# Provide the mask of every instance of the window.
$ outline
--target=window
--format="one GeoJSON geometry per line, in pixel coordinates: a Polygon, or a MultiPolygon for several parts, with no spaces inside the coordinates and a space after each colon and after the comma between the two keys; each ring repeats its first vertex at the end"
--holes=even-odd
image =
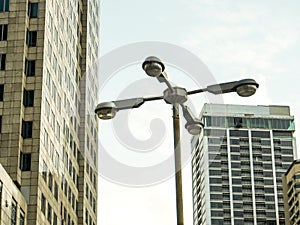
{"type": "Polygon", "coordinates": [[[35,60],[27,60],[26,58],[25,63],[25,75],[28,76],[35,76],[35,64],[36,66],[35,60]]]}
{"type": "Polygon", "coordinates": [[[0,134],[2,131],[2,115],[0,115],[0,134]]]}
{"type": "Polygon", "coordinates": [[[1,12],[5,12],[9,11],[9,0],[0,0],[0,10],[1,12]]]}
{"type": "Polygon", "coordinates": [[[54,186],[54,197],[57,201],[58,199],[58,185],[55,181],[54,186]]]}
{"type": "Polygon", "coordinates": [[[47,182],[47,171],[48,169],[46,164],[44,160],[43,159],[42,172],[42,176],[45,182],[47,182]]]}
{"type": "Polygon", "coordinates": [[[23,105],[26,107],[32,107],[34,103],[34,90],[24,90],[23,99],[23,105]]]}
{"type": "Polygon", "coordinates": [[[37,41],[37,31],[31,31],[27,30],[26,43],[27,46],[30,47],[36,47],[37,41]]]}
{"type": "Polygon", "coordinates": [[[0,202],[2,199],[2,195],[3,183],[4,182],[0,181],[0,202]]]}
{"type": "Polygon", "coordinates": [[[55,212],[53,212],[53,225],[57,225],[57,216],[55,212]]]}
{"type": "Polygon", "coordinates": [[[4,84],[0,84],[0,101],[3,101],[4,97],[4,84]]]}
{"type": "Polygon", "coordinates": [[[7,40],[8,26],[7,24],[1,24],[0,27],[0,41],[5,41],[7,40]]]}
{"type": "Polygon", "coordinates": [[[21,210],[20,216],[19,225],[23,225],[26,223],[24,222],[25,220],[24,212],[21,210]]]}
{"type": "Polygon", "coordinates": [[[31,121],[24,121],[23,119],[22,124],[22,136],[24,139],[27,138],[32,138],[32,128],[33,122],[31,121]]]}
{"type": "Polygon", "coordinates": [[[48,175],[49,182],[48,183],[48,187],[50,190],[51,191],[52,191],[53,183],[53,176],[51,172],[49,172],[49,177],[48,175]]]}
{"type": "Polygon", "coordinates": [[[50,204],[51,203],[48,203],[48,207],[47,220],[48,220],[51,225],[52,223],[52,208],[50,204]]]}
{"type": "Polygon", "coordinates": [[[21,171],[30,171],[31,169],[31,153],[22,153],[21,151],[20,163],[20,167],[21,171]]]}
{"type": "Polygon", "coordinates": [[[89,188],[87,182],[86,184],[86,197],[88,200],[89,196],[88,197],[89,194],[89,188]]]}
{"type": "Polygon", "coordinates": [[[16,225],[17,215],[17,204],[15,200],[13,198],[11,208],[11,225],[16,225]]]}
{"type": "Polygon", "coordinates": [[[29,1],[28,8],[28,14],[29,18],[37,18],[38,16],[38,3],[30,3],[29,1]]]}
{"type": "Polygon", "coordinates": [[[0,70],[5,70],[6,64],[6,54],[1,53],[0,56],[0,70]]]}

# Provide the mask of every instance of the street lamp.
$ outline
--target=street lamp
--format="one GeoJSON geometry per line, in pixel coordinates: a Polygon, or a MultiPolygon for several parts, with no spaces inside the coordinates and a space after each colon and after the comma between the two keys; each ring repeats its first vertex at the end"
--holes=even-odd
{"type": "Polygon", "coordinates": [[[134,98],[101,103],[97,105],[95,112],[99,118],[105,120],[114,118],[118,111],[128,109],[141,107],[140,106],[148,101],[163,100],[168,104],[172,104],[173,108],[173,120],[174,142],[176,181],[176,196],[177,218],[177,225],[184,225],[183,210],[182,185],[181,164],[180,126],[179,109],[179,105],[182,109],[183,115],[186,121],[185,127],[191,135],[198,135],[203,127],[204,126],[198,118],[194,116],[189,107],[185,105],[189,95],[205,92],[216,94],[222,94],[232,92],[237,92],[238,95],[242,97],[248,97],[254,94],[259,86],[259,85],[254,79],[245,79],[238,81],[224,83],[207,86],[206,88],[189,91],[181,87],[172,86],[167,77],[165,70],[165,66],[159,58],[153,56],[146,58],[142,66],[147,75],[157,78],[159,82],[166,84],[168,88],[163,92],[163,96],[134,98]]]}

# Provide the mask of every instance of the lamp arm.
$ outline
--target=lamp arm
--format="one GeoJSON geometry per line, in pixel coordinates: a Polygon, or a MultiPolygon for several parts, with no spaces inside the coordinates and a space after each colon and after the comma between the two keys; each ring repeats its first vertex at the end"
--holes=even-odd
{"type": "Polygon", "coordinates": [[[183,115],[187,122],[188,123],[194,123],[199,121],[199,119],[194,115],[189,107],[183,104],[181,104],[182,109],[183,111],[183,115]]]}

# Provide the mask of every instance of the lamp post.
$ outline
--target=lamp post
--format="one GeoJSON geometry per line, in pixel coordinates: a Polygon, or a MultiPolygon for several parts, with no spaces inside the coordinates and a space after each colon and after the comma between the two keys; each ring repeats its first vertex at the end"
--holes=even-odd
{"type": "Polygon", "coordinates": [[[176,176],[175,175],[176,191],[177,224],[178,225],[184,225],[183,206],[182,186],[181,163],[180,127],[179,109],[181,108],[183,112],[183,115],[186,121],[185,127],[191,135],[195,135],[199,134],[204,125],[201,122],[198,118],[194,116],[190,109],[185,104],[189,95],[205,92],[216,94],[222,94],[231,92],[235,92],[242,97],[248,97],[254,94],[259,86],[254,79],[244,79],[239,81],[210,85],[203,89],[188,91],[184,88],[180,87],[172,86],[167,77],[165,70],[165,66],[159,58],[152,56],[147,58],[142,65],[143,68],[147,75],[157,78],[159,82],[167,84],[167,89],[163,92],[163,96],[149,97],[142,97],[101,103],[97,105],[95,112],[100,119],[106,120],[114,118],[118,111],[123,110],[140,107],[143,104],[148,101],[163,100],[168,104],[172,104],[173,108],[173,120],[174,142],[175,168],[176,176]]]}

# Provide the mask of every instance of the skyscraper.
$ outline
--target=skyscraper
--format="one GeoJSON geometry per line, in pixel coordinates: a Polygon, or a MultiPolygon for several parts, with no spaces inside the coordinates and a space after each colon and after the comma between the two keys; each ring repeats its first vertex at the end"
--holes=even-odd
{"type": "Polygon", "coordinates": [[[96,213],[97,209],[97,121],[91,110],[96,105],[97,79],[97,68],[94,64],[98,57],[99,31],[99,0],[20,0],[0,0],[0,123],[1,127],[0,142],[0,162],[23,194],[27,202],[28,224],[87,224],[92,225],[97,223],[96,213]]]}
{"type": "Polygon", "coordinates": [[[300,222],[300,203],[299,205],[300,197],[299,193],[300,189],[300,159],[296,160],[291,164],[289,168],[283,176],[283,190],[284,196],[285,218],[285,223],[286,225],[299,224],[300,222]]]}
{"type": "Polygon", "coordinates": [[[296,153],[293,136],[294,128],[294,118],[290,114],[289,106],[251,106],[233,105],[205,104],[200,115],[205,127],[200,136],[192,140],[193,152],[192,168],[193,174],[194,225],[205,224],[257,224],[266,225],[285,224],[282,185],[282,175],[290,165],[296,153]]]}

